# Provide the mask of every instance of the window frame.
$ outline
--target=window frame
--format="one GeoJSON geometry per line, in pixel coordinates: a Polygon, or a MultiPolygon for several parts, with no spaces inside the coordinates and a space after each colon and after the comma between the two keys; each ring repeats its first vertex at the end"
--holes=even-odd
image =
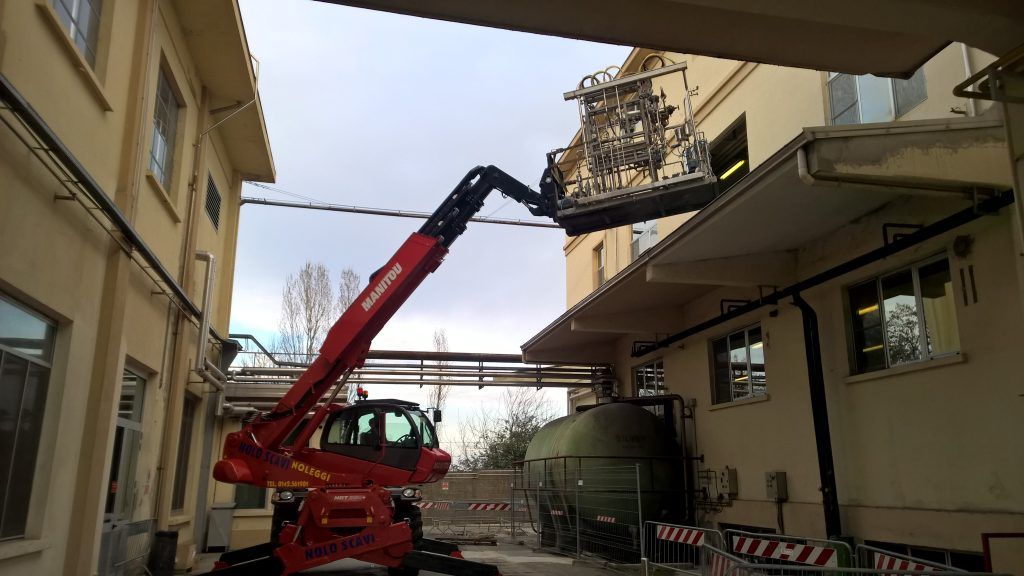
{"type": "MultiPolygon", "coordinates": [[[[860,84],[858,78],[865,75],[855,75],[846,73],[828,72],[826,78],[825,86],[826,98],[828,105],[828,116],[829,125],[835,126],[865,124],[862,113],[860,84]],[[846,76],[853,79],[853,86],[856,93],[856,97],[852,105],[843,109],[837,113],[833,105],[832,88],[833,82],[841,76],[846,76]],[[836,118],[852,108],[856,108],[857,118],[856,122],[840,124],[835,123],[836,118]]],[[[887,81],[889,103],[894,117],[889,121],[896,121],[918,107],[928,99],[927,80],[922,67],[915,71],[914,75],[920,73],[924,90],[924,98],[905,109],[901,109],[897,95],[896,82],[901,81],[909,82],[913,77],[907,79],[887,78],[879,78],[887,81]]]]}
{"type": "Polygon", "coordinates": [[[957,311],[957,290],[952,273],[952,262],[947,252],[943,252],[896,267],[885,270],[860,281],[848,284],[843,289],[844,320],[846,325],[848,361],[851,376],[869,374],[900,367],[913,365],[945,358],[955,357],[961,355],[960,336],[960,323],[957,311]],[[892,364],[881,280],[905,271],[911,272],[916,311],[918,334],[918,359],[896,364],[892,364]],[[950,273],[950,280],[952,288],[951,301],[958,345],[956,350],[934,354],[929,352],[928,347],[927,322],[924,310],[919,271],[921,268],[944,260],[950,273]],[[857,350],[858,346],[850,300],[850,291],[873,282],[880,317],[885,366],[872,369],[862,369],[858,364],[857,350]]]}
{"type": "Polygon", "coordinates": [[[631,235],[630,244],[631,262],[636,260],[656,245],[658,241],[658,220],[654,219],[635,223],[630,225],[631,235]],[[642,247],[645,243],[646,247],[642,247]]]}
{"type": "Polygon", "coordinates": [[[607,252],[605,242],[601,241],[593,250],[595,282],[595,288],[599,288],[607,282],[607,252]]]}
{"type": "Polygon", "coordinates": [[[758,321],[735,329],[708,340],[708,344],[711,366],[711,405],[716,406],[741,401],[764,398],[768,398],[768,390],[766,342],[766,331],[762,322],[758,321]],[[733,336],[743,334],[746,363],[747,385],[748,393],[740,397],[735,397],[735,386],[737,381],[732,378],[731,348],[729,344],[733,336]],[[718,378],[717,361],[715,353],[715,343],[724,341],[730,357],[728,369],[730,374],[728,383],[729,399],[718,399],[718,378]],[[750,332],[756,329],[761,332],[761,353],[764,359],[764,379],[762,392],[755,393],[754,389],[753,364],[751,360],[751,353],[750,332]]]}
{"type": "MultiPolygon", "coordinates": [[[[38,468],[40,450],[44,435],[41,429],[46,425],[48,416],[46,408],[49,398],[52,382],[53,357],[57,338],[58,326],[57,322],[37,312],[6,293],[0,291],[0,299],[14,308],[47,325],[50,329],[47,335],[50,341],[48,358],[44,359],[26,354],[16,349],[0,344],[0,367],[6,355],[12,356],[26,363],[26,369],[18,404],[24,404],[25,386],[29,380],[33,366],[45,371],[45,386],[39,403],[44,407],[38,418],[39,435],[35,440],[35,453],[32,459],[31,470],[32,478],[29,502],[26,506],[26,516],[18,534],[6,536],[0,535],[0,542],[4,542],[24,539],[28,536],[33,514],[31,502],[36,483],[36,472],[38,468]]],[[[11,459],[11,468],[6,471],[9,491],[15,468],[17,451],[17,438],[15,438],[11,459]]],[[[0,529],[2,529],[7,509],[8,494],[0,494],[0,529]]],[[[23,429],[20,417],[16,424],[16,429],[23,429]]]]}
{"type": "Polygon", "coordinates": [[[153,110],[151,117],[151,128],[148,170],[153,176],[154,180],[162,187],[164,193],[172,199],[176,198],[174,192],[175,172],[177,168],[178,144],[181,137],[181,126],[184,117],[183,110],[185,106],[183,97],[170,66],[163,61],[157,68],[156,86],[154,91],[153,110]],[[154,155],[156,147],[155,143],[158,135],[163,136],[157,128],[158,116],[161,108],[161,86],[163,80],[173,101],[177,105],[173,123],[163,119],[164,124],[172,128],[170,141],[164,139],[164,143],[167,153],[164,164],[160,165],[154,155]],[[153,168],[155,164],[159,172],[153,168]]]}

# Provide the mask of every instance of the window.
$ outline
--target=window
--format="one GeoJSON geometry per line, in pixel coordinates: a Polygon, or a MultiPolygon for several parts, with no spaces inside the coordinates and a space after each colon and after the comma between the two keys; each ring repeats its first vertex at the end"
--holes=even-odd
{"type": "Polygon", "coordinates": [[[666,394],[664,370],[664,365],[661,359],[634,368],[634,376],[635,392],[636,396],[653,396],[666,394]]]}
{"type": "Polygon", "coordinates": [[[438,447],[435,442],[433,428],[426,414],[421,412],[418,414],[419,422],[419,430],[421,442],[424,447],[431,448],[438,447]]]}
{"type": "Polygon", "coordinates": [[[154,119],[153,138],[151,147],[150,170],[164,188],[166,192],[170,194],[172,190],[171,186],[178,119],[180,105],[176,94],[166,71],[161,67],[158,78],[154,119]]]}
{"type": "Polygon", "coordinates": [[[631,255],[633,262],[656,243],[658,238],[656,220],[651,220],[633,224],[632,229],[631,255]]]}
{"type": "Polygon", "coordinates": [[[264,487],[259,487],[242,484],[235,484],[235,509],[264,509],[266,506],[267,489],[264,487]]]}
{"type": "Polygon", "coordinates": [[[594,249],[595,281],[596,287],[602,286],[606,280],[606,253],[604,243],[602,242],[594,249]]]}
{"type": "Polygon", "coordinates": [[[959,340],[949,264],[946,257],[942,256],[870,280],[850,287],[848,293],[850,323],[853,343],[852,368],[854,373],[863,373],[953,354],[959,352],[959,340]]]}
{"type": "Polygon", "coordinates": [[[747,134],[744,114],[716,137],[710,145],[711,163],[712,170],[718,179],[720,188],[722,192],[729,189],[749,173],[750,169],[748,154],[747,134]]]}
{"type": "Polygon", "coordinates": [[[211,174],[208,178],[205,205],[206,211],[215,230],[219,228],[219,224],[221,204],[221,196],[217,188],[211,174]]]}
{"type": "Polygon", "coordinates": [[[831,121],[834,125],[892,121],[906,113],[926,99],[927,93],[923,69],[918,69],[912,77],[906,80],[882,78],[871,75],[854,76],[847,74],[830,73],[828,83],[831,121]]]}
{"type": "Polygon", "coordinates": [[[52,0],[52,5],[60,21],[68,32],[73,42],[86,60],[91,66],[95,67],[102,0],[52,0]]]}
{"type": "Polygon", "coordinates": [[[191,395],[186,395],[184,402],[181,424],[179,435],[179,441],[172,495],[172,510],[183,510],[185,506],[186,489],[193,430],[198,403],[198,399],[191,395]]]}
{"type": "Polygon", "coordinates": [[[398,447],[413,448],[417,447],[417,441],[415,433],[415,425],[403,410],[392,410],[384,413],[385,421],[385,445],[398,447]]]}
{"type": "Polygon", "coordinates": [[[48,386],[55,329],[54,323],[29,311],[0,294],[0,540],[23,537],[25,533],[48,386]]]}
{"type": "Polygon", "coordinates": [[[142,417],[146,380],[141,376],[129,370],[123,370],[121,388],[115,430],[115,435],[108,482],[105,507],[104,521],[114,523],[131,519],[137,499],[136,472],[137,457],[139,453],[142,433],[142,417]]]}
{"type": "Polygon", "coordinates": [[[714,374],[713,405],[748,398],[766,395],[766,376],[762,330],[759,324],[712,341],[712,349],[714,374]]]}
{"type": "Polygon", "coordinates": [[[348,410],[332,421],[330,428],[327,432],[327,442],[331,444],[357,446],[377,446],[379,442],[379,427],[376,412],[370,411],[348,410]]]}

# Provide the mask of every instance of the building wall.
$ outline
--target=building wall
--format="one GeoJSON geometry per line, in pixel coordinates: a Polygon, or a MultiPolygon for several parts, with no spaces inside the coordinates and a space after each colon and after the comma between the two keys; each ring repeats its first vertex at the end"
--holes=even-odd
{"type": "MultiPolygon", "coordinates": [[[[835,467],[845,532],[857,538],[980,553],[980,533],[1024,531],[1024,498],[1010,487],[1024,485],[1024,468],[1018,455],[1024,452],[1024,430],[1017,415],[1021,388],[1014,359],[1022,344],[1018,328],[1023,320],[1010,217],[1005,213],[979,220],[901,254],[856,271],[803,294],[818,313],[835,467]],[[852,377],[844,293],[849,285],[940,253],[948,254],[953,277],[960,354],[852,377]],[[965,300],[959,282],[959,269],[974,266],[979,301],[965,300]],[[954,237],[966,234],[975,240],[969,255],[953,254],[954,237]]],[[[789,499],[782,507],[786,534],[825,536],[800,310],[787,303],[746,315],[643,358],[629,355],[634,336],[623,336],[614,360],[623,395],[635,395],[632,368],[659,358],[664,361],[667,390],[694,402],[694,429],[690,449],[704,458],[703,470],[737,469],[739,492],[726,506],[704,506],[698,521],[709,526],[739,525],[778,529],[776,505],[765,495],[765,471],[787,471],[789,499]],[[758,322],[764,331],[768,395],[713,406],[711,341],[758,322]]],[[[696,117],[710,140],[745,112],[749,158],[752,170],[808,126],[828,124],[827,73],[675,55],[689,62],[689,85],[701,87],[694,101],[696,117]]],[[[967,206],[964,202],[920,198],[898,201],[798,250],[798,276],[804,278],[877,247],[880,227],[887,222],[927,223],[967,206]]],[[[951,45],[924,65],[928,98],[899,119],[912,120],[958,116],[950,108],[967,111],[968,103],[951,95],[952,87],[966,76],[961,45],[951,45]]],[[[629,228],[625,227],[566,240],[567,303],[572,307],[595,289],[589,255],[598,241],[628,246],[629,228]]],[[[686,306],[685,318],[701,320],[719,315],[721,298],[757,298],[756,289],[720,288],[686,306]]],[[[663,218],[657,223],[661,241],[692,215],[663,218]]],[[[968,54],[974,71],[992,60],[991,56],[971,49],[968,54]]],[[[608,262],[608,277],[628,266],[628,252],[608,262]]],[[[571,406],[593,402],[591,393],[570,397],[571,406]]],[[[974,102],[975,113],[992,113],[984,103],[974,102]]],[[[644,54],[636,50],[624,69],[644,54]]]]}
{"type": "MultiPolygon", "coordinates": [[[[201,398],[200,413],[213,398],[207,385],[190,383],[189,362],[195,355],[197,333],[108,235],[76,201],[57,198],[68,194],[6,127],[0,130],[0,207],[0,293],[56,321],[58,328],[25,538],[0,542],[0,571],[48,574],[90,574],[96,572],[122,372],[126,367],[146,379],[141,439],[134,478],[123,479],[117,490],[133,493],[133,520],[156,519],[157,526],[181,528],[182,552],[189,548],[203,434],[198,421],[193,437],[186,509],[172,521],[169,505],[176,441],[181,412],[180,399],[186,386],[201,398]]],[[[194,63],[206,55],[190,53],[172,3],[110,0],[103,3],[97,61],[92,69],[70,42],[49,1],[39,0],[0,4],[0,71],[13,83],[116,204],[194,302],[201,306],[204,268],[193,263],[193,249],[213,251],[221,265],[214,301],[213,328],[226,335],[241,181],[216,130],[208,141],[199,174],[212,173],[223,199],[220,230],[215,232],[202,211],[190,236],[188,229],[190,200],[189,177],[195,166],[191,150],[200,130],[212,123],[205,110],[203,81],[194,63]],[[179,84],[181,104],[172,188],[166,192],[147,174],[158,68],[167,69],[179,84]]],[[[206,188],[204,175],[198,193],[200,208],[206,188]]]]}

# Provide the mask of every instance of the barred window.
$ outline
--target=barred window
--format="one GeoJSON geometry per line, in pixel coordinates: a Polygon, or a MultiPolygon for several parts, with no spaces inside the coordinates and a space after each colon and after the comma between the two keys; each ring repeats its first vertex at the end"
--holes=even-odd
{"type": "Polygon", "coordinates": [[[221,196],[211,175],[208,178],[205,205],[206,211],[215,230],[219,228],[221,201],[221,196]]]}
{"type": "Polygon", "coordinates": [[[854,76],[849,74],[830,73],[828,83],[831,123],[835,125],[893,121],[908,112],[927,98],[927,91],[923,69],[918,69],[910,79],[895,79],[878,77],[871,75],[854,76]]]}
{"type": "Polygon", "coordinates": [[[52,0],[52,5],[60,21],[67,31],[71,39],[90,66],[95,67],[102,0],[52,0]]]}
{"type": "Polygon", "coordinates": [[[172,193],[172,180],[180,103],[166,71],[161,68],[158,77],[153,134],[151,146],[150,170],[168,194],[172,193]]]}
{"type": "Polygon", "coordinates": [[[659,359],[634,368],[635,395],[640,396],[652,396],[661,395],[666,394],[664,366],[663,360],[659,359]]]}

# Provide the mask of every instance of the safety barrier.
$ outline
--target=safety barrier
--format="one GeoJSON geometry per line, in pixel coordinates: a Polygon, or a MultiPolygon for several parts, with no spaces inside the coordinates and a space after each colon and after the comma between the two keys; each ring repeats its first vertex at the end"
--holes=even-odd
{"type": "Polygon", "coordinates": [[[858,545],[856,549],[858,566],[865,568],[872,568],[876,570],[907,570],[927,572],[964,572],[960,569],[939,563],[919,559],[867,545],[858,545]]]}
{"type": "MultiPolygon", "coordinates": [[[[960,571],[946,567],[941,568],[920,563],[927,570],[917,570],[893,568],[823,566],[806,564],[772,564],[751,562],[712,546],[706,545],[701,547],[700,570],[689,572],[698,576],[1010,576],[1004,574],[996,575],[989,573],[960,571]]],[[[920,561],[903,557],[919,563],[920,561]]]]}
{"type": "Polygon", "coordinates": [[[516,529],[516,517],[526,515],[524,502],[465,500],[467,501],[422,501],[416,504],[423,513],[424,529],[431,535],[438,537],[456,537],[462,539],[491,539],[498,536],[522,535],[522,520],[519,520],[520,527],[516,529]]]}
{"type": "Polygon", "coordinates": [[[791,565],[795,564],[830,568],[855,567],[853,552],[846,542],[783,535],[755,533],[728,529],[725,533],[726,541],[731,553],[745,561],[765,565],[791,565]]]}
{"type": "Polygon", "coordinates": [[[645,559],[645,573],[649,574],[659,568],[670,571],[692,573],[700,567],[700,549],[706,545],[720,548],[724,547],[724,538],[721,532],[712,529],[656,522],[644,522],[645,559]]]}
{"type": "Polygon", "coordinates": [[[121,524],[104,531],[101,540],[99,559],[100,574],[107,576],[124,576],[141,573],[145,568],[145,564],[152,542],[155,522],[151,519],[121,524]]]}

